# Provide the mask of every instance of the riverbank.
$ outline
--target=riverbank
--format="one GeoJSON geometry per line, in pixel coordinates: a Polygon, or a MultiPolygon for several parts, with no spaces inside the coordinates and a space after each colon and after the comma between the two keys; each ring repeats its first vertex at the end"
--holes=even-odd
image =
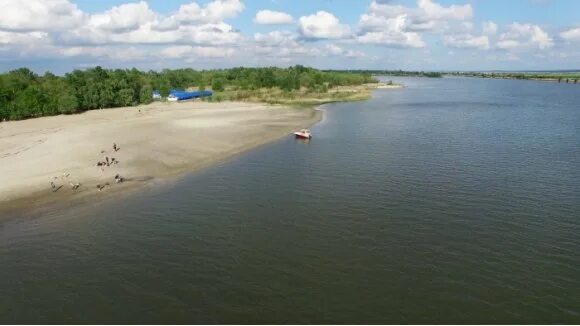
{"type": "Polygon", "coordinates": [[[287,105],[294,106],[310,106],[338,102],[345,102],[365,100],[370,98],[373,90],[378,89],[399,88],[403,85],[380,83],[364,83],[366,84],[339,86],[318,90],[314,90],[307,88],[302,88],[290,91],[286,91],[279,88],[263,88],[251,90],[231,89],[215,93],[211,101],[237,101],[287,105]]]}
{"type": "Polygon", "coordinates": [[[567,84],[578,84],[578,81],[580,81],[580,75],[575,73],[563,74],[544,74],[524,73],[520,74],[506,73],[451,73],[450,76],[455,76],[476,78],[491,79],[498,79],[521,80],[527,80],[547,82],[567,84]]]}
{"type": "Polygon", "coordinates": [[[196,101],[180,103],[156,103],[144,106],[90,111],[76,115],[64,115],[20,121],[0,123],[0,132],[0,209],[38,206],[48,203],[64,203],[75,199],[98,198],[149,183],[153,180],[195,170],[249,149],[285,136],[294,130],[312,125],[321,118],[321,112],[310,108],[298,108],[286,106],[235,102],[209,103],[196,101]],[[123,182],[116,183],[116,174],[123,178],[123,182]],[[117,145],[120,149],[115,151],[112,144],[117,145]],[[98,162],[104,162],[104,166],[97,166],[98,162]],[[111,163],[114,157],[118,163],[111,163]]]}

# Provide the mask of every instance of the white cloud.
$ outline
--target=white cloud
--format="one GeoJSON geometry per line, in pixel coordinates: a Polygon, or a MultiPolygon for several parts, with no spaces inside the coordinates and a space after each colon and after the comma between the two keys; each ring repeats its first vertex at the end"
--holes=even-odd
{"type": "Polygon", "coordinates": [[[263,45],[276,46],[294,46],[298,45],[297,38],[299,37],[295,34],[290,32],[284,31],[273,31],[266,34],[258,33],[254,34],[254,40],[258,43],[263,45]]]}
{"type": "Polygon", "coordinates": [[[377,28],[383,26],[386,19],[406,16],[406,20],[404,28],[406,32],[415,31],[432,31],[444,29],[449,22],[454,21],[465,21],[471,19],[473,15],[473,10],[470,4],[462,5],[453,5],[445,7],[431,0],[418,0],[416,8],[405,7],[400,5],[393,5],[388,3],[384,3],[374,0],[371,3],[366,14],[361,15],[361,28],[377,28]],[[366,19],[366,25],[363,23],[366,19]]]}
{"type": "Polygon", "coordinates": [[[425,47],[425,44],[417,33],[398,33],[392,34],[381,32],[368,32],[363,35],[358,37],[358,41],[362,43],[367,43],[384,45],[397,47],[410,48],[420,48],[425,47]]]}
{"type": "Polygon", "coordinates": [[[50,41],[49,38],[48,33],[44,32],[30,32],[20,33],[12,32],[0,31],[0,45],[11,45],[37,43],[47,43],[50,41]]]}
{"type": "Polygon", "coordinates": [[[573,28],[565,31],[559,34],[561,38],[562,38],[569,41],[579,41],[580,39],[580,27],[576,28],[573,28]]]}
{"type": "Polygon", "coordinates": [[[514,40],[501,40],[497,42],[497,47],[501,49],[507,49],[505,50],[515,49],[523,45],[519,42],[514,40]]]}
{"type": "Polygon", "coordinates": [[[120,5],[104,12],[91,15],[84,26],[62,33],[58,39],[66,44],[76,45],[97,44],[101,45],[110,44],[161,44],[220,45],[240,42],[243,38],[241,34],[223,20],[237,15],[243,10],[244,6],[239,0],[215,0],[210,2],[204,7],[199,6],[195,1],[180,6],[176,12],[169,16],[164,18],[152,11],[144,1],[120,5]]]}
{"type": "Polygon", "coordinates": [[[181,5],[179,9],[170,19],[173,19],[180,23],[213,23],[221,21],[225,19],[236,17],[238,15],[243,11],[244,7],[243,3],[239,0],[215,0],[202,7],[194,1],[187,4],[181,5]]]}
{"type": "Polygon", "coordinates": [[[500,38],[497,44],[497,48],[504,49],[530,48],[547,49],[553,47],[553,40],[543,29],[536,25],[528,24],[512,23],[514,24],[509,25],[507,32],[501,34],[500,38]]]}
{"type": "Polygon", "coordinates": [[[351,33],[350,28],[346,25],[341,24],[337,17],[332,14],[325,11],[319,11],[315,14],[307,16],[299,17],[299,32],[303,37],[311,39],[340,39],[349,37],[351,33]]]}
{"type": "Polygon", "coordinates": [[[344,54],[345,57],[352,58],[360,58],[368,56],[366,54],[366,53],[357,50],[349,49],[344,54]]]}
{"type": "Polygon", "coordinates": [[[254,22],[258,24],[268,25],[281,24],[290,24],[294,21],[292,16],[286,13],[277,11],[265,10],[259,10],[254,18],[254,22]]]}
{"type": "Polygon", "coordinates": [[[141,2],[124,4],[113,8],[103,13],[91,15],[88,24],[89,27],[113,31],[125,31],[134,30],[146,23],[154,21],[156,17],[155,13],[149,9],[147,2],[142,1],[141,2]]]}
{"type": "Polygon", "coordinates": [[[146,0],[123,0],[120,4],[98,13],[84,13],[70,0],[0,0],[0,50],[4,58],[20,59],[67,58],[74,62],[107,62],[124,61],[156,62],[160,68],[165,64],[164,60],[179,60],[191,62],[204,58],[232,58],[221,62],[233,63],[278,64],[282,62],[325,64],[347,58],[364,58],[369,62],[384,57],[377,54],[388,52],[397,58],[401,53],[410,57],[401,60],[424,62],[424,58],[435,60],[428,53],[427,40],[436,47],[449,47],[433,53],[454,53],[456,60],[462,60],[464,55],[480,56],[478,51],[457,51],[456,48],[479,50],[495,48],[507,51],[496,51],[497,60],[533,59],[542,57],[546,59],[577,58],[575,45],[566,42],[580,41],[580,27],[574,26],[560,31],[554,39],[539,25],[516,23],[499,28],[494,21],[485,21],[474,28],[472,0],[459,0],[464,4],[444,5],[445,0],[415,0],[415,6],[399,5],[390,0],[371,0],[366,12],[360,15],[357,25],[350,26],[340,21],[332,12],[321,11],[295,19],[288,13],[270,10],[259,10],[253,18],[256,24],[297,24],[296,31],[275,31],[245,36],[227,21],[244,11],[243,0],[189,0],[166,14],[154,12],[146,0]],[[379,50],[374,54],[361,52],[360,47],[369,48],[366,44],[395,48],[424,48],[424,51],[402,52],[379,50]],[[559,42],[557,58],[548,51],[533,51],[554,48],[555,41],[559,42]]]}
{"type": "Polygon", "coordinates": [[[0,30],[13,31],[53,31],[73,28],[83,23],[85,16],[81,10],[67,0],[2,0],[0,3],[0,30]]]}
{"type": "Polygon", "coordinates": [[[174,46],[166,48],[161,51],[160,55],[164,58],[193,60],[197,58],[221,58],[230,57],[234,55],[234,49],[230,48],[216,47],[195,47],[185,45],[187,46],[174,46]]]}
{"type": "Polygon", "coordinates": [[[480,36],[476,36],[469,34],[461,34],[459,35],[448,35],[444,37],[444,42],[447,46],[455,48],[474,49],[486,50],[490,48],[490,43],[488,37],[484,35],[480,36]]]}
{"type": "Polygon", "coordinates": [[[327,44],[321,47],[314,46],[318,43],[306,42],[296,34],[285,31],[273,31],[266,34],[258,33],[254,34],[254,39],[255,45],[254,49],[255,53],[262,56],[281,57],[308,57],[331,56],[358,57],[366,56],[363,52],[350,49],[345,49],[335,44],[327,44]]]}
{"type": "Polygon", "coordinates": [[[483,33],[486,35],[493,35],[497,34],[498,30],[498,28],[497,24],[491,21],[485,21],[487,22],[483,22],[482,27],[483,33]]]}
{"type": "Polygon", "coordinates": [[[334,44],[327,44],[325,48],[328,54],[333,55],[340,55],[344,53],[344,50],[340,47],[334,44]]]}
{"type": "Polygon", "coordinates": [[[150,54],[135,47],[115,48],[112,52],[112,49],[108,47],[94,46],[80,46],[78,47],[56,48],[54,51],[58,54],[67,57],[89,57],[103,59],[109,59],[117,61],[132,61],[150,59],[150,54]]]}
{"type": "Polygon", "coordinates": [[[151,25],[147,24],[135,30],[121,33],[109,33],[101,30],[81,29],[63,35],[62,39],[65,43],[73,45],[78,44],[166,44],[174,43],[189,44],[205,44],[212,45],[231,44],[239,41],[243,38],[239,33],[234,31],[230,25],[222,23],[216,24],[207,24],[195,26],[181,26],[176,30],[160,31],[153,29],[151,25]]]}
{"type": "Polygon", "coordinates": [[[462,5],[452,5],[448,7],[444,7],[436,3],[431,0],[418,0],[418,6],[425,18],[432,20],[464,20],[471,19],[473,15],[473,10],[470,4],[462,5]]]}
{"type": "MultiPolygon", "coordinates": [[[[407,7],[373,0],[366,13],[362,14],[359,19],[357,40],[362,43],[369,43],[378,44],[390,47],[411,48],[421,48],[427,46],[421,37],[422,32],[452,32],[456,34],[467,34],[472,32],[473,24],[470,20],[473,16],[473,10],[470,4],[460,5],[443,6],[431,0],[418,0],[415,8],[407,7]]],[[[477,44],[483,41],[479,38],[477,44]]],[[[450,40],[450,43],[457,43],[450,40]]]]}
{"type": "Polygon", "coordinates": [[[380,17],[375,15],[362,15],[359,24],[362,29],[367,31],[360,34],[357,38],[357,40],[362,43],[367,43],[406,48],[420,48],[426,46],[419,34],[415,32],[410,32],[406,31],[406,28],[408,21],[407,15],[404,14],[391,18],[380,17]]]}
{"type": "Polygon", "coordinates": [[[298,34],[286,31],[273,31],[265,34],[261,33],[254,33],[254,44],[247,46],[248,50],[252,51],[257,55],[263,57],[263,56],[270,57],[285,58],[297,56],[306,56],[319,55],[320,53],[318,49],[312,47],[308,47],[301,43],[301,41],[298,34]]]}

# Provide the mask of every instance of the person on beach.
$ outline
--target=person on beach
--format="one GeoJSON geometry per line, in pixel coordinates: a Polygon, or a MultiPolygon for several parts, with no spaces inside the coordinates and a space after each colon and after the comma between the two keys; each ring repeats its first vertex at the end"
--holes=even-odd
{"type": "Polygon", "coordinates": [[[103,185],[99,184],[96,186],[99,191],[100,191],[106,187],[104,186],[108,186],[109,184],[108,182],[103,185]]]}
{"type": "Polygon", "coordinates": [[[116,184],[117,183],[121,183],[125,181],[125,179],[118,174],[115,177],[116,184]]]}
{"type": "Polygon", "coordinates": [[[115,143],[113,143],[113,148],[116,153],[120,148],[116,146],[118,145],[115,143]]]}
{"type": "Polygon", "coordinates": [[[106,165],[109,166],[110,166],[109,158],[110,157],[106,156],[106,165]]]}

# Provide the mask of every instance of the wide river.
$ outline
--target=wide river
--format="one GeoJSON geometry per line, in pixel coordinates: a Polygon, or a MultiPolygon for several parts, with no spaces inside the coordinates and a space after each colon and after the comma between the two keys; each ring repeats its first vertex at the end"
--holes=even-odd
{"type": "Polygon", "coordinates": [[[580,85],[520,81],[455,78],[431,79],[393,78],[407,86],[403,89],[376,91],[370,101],[326,105],[323,121],[312,128],[314,139],[307,144],[288,137],[164,185],[93,205],[0,217],[0,322],[129,323],[580,323],[580,85]]]}

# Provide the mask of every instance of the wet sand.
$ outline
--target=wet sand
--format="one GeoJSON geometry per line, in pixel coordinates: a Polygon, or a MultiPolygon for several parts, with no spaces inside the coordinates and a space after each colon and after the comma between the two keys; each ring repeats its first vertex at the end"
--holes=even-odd
{"type": "Polygon", "coordinates": [[[149,184],[153,181],[201,168],[247,150],[290,134],[293,130],[309,126],[321,119],[321,112],[307,108],[294,108],[251,103],[225,102],[221,103],[185,102],[181,103],[156,103],[145,106],[89,111],[83,114],[40,118],[22,121],[0,123],[0,209],[27,207],[36,207],[50,203],[66,203],[76,199],[99,198],[149,184]],[[119,163],[101,167],[96,163],[106,161],[106,157],[115,158],[119,163]],[[114,177],[118,174],[127,180],[117,184],[114,177]],[[119,146],[119,151],[113,151],[113,142],[119,146]],[[72,189],[74,184],[80,184],[79,189],[72,189]],[[97,190],[98,185],[105,186],[101,191],[97,190]]]}

